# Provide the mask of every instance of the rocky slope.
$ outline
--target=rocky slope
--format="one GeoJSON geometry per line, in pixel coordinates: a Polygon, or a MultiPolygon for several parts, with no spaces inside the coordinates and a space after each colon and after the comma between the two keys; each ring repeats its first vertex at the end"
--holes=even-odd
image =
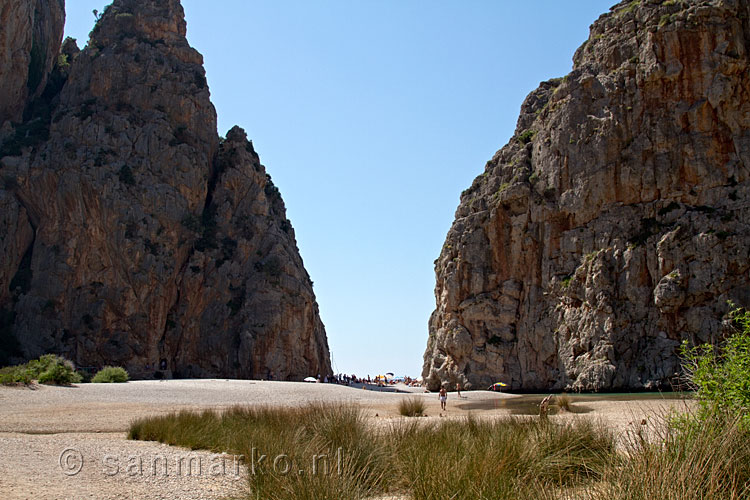
{"type": "Polygon", "coordinates": [[[0,163],[4,189],[0,190],[0,256],[0,303],[5,352],[29,358],[49,351],[63,354],[84,366],[123,365],[135,376],[152,377],[157,370],[168,376],[296,379],[330,371],[328,346],[309,277],[304,268],[282,199],[241,128],[233,128],[223,140],[216,134],[216,114],[209,95],[201,55],[188,45],[183,11],[178,0],[117,0],[102,14],[85,49],[80,51],[71,40],[62,45],[63,58],[51,53],[55,65],[43,94],[27,106],[26,121],[16,127],[4,124],[0,163]]]}
{"type": "Polygon", "coordinates": [[[715,341],[725,333],[728,301],[750,307],[750,212],[750,63],[750,3],[738,0],[688,1],[637,0],[619,3],[592,25],[589,39],[574,55],[574,70],[564,78],[543,82],[523,103],[515,135],[487,164],[485,170],[464,193],[436,267],[436,309],[431,318],[423,374],[432,389],[445,382],[481,388],[502,380],[516,390],[592,390],[647,389],[668,385],[680,368],[675,349],[683,339],[692,342],[715,341]]]}

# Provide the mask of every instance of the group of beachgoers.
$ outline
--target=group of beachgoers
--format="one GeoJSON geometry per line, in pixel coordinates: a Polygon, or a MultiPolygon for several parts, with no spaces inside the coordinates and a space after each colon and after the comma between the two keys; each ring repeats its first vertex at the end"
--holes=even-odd
{"type": "Polygon", "coordinates": [[[400,378],[396,378],[383,375],[378,375],[373,378],[369,375],[366,377],[359,377],[355,374],[347,375],[349,374],[322,375],[318,374],[317,378],[318,383],[330,383],[350,386],[354,384],[371,385],[376,385],[380,387],[392,386],[398,383],[402,383],[410,387],[420,387],[422,382],[407,376],[400,378]]]}

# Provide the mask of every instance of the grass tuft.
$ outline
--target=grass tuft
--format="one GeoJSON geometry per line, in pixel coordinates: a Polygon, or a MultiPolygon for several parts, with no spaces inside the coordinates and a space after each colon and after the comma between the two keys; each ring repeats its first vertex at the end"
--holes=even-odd
{"type": "Polygon", "coordinates": [[[410,417],[419,417],[423,416],[425,411],[426,407],[425,403],[423,399],[411,397],[411,398],[402,399],[399,403],[398,408],[400,415],[410,417]]]}
{"type": "Polygon", "coordinates": [[[571,397],[567,393],[562,393],[555,396],[555,402],[559,409],[571,412],[573,411],[573,406],[571,397]]]}

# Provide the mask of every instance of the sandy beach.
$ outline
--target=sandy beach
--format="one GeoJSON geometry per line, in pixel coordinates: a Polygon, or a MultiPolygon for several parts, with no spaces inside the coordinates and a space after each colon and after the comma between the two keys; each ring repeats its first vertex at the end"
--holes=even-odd
{"type": "MultiPolygon", "coordinates": [[[[463,392],[460,400],[455,393],[449,393],[447,410],[441,412],[437,395],[418,388],[399,387],[402,392],[384,392],[327,384],[233,380],[169,380],[165,381],[139,381],[122,384],[83,384],[71,387],[37,386],[30,388],[0,387],[0,490],[7,499],[216,499],[241,496],[247,483],[245,468],[232,457],[171,447],[156,443],[127,441],[126,432],[133,419],[187,409],[222,409],[240,405],[259,405],[291,407],[317,402],[334,402],[358,405],[374,425],[387,425],[405,417],[398,416],[398,402],[407,397],[425,398],[428,416],[420,420],[461,417],[470,413],[482,418],[500,418],[511,414],[508,403],[519,396],[485,391],[463,392]]],[[[658,425],[659,417],[671,408],[684,409],[688,402],[657,397],[637,401],[597,400],[583,403],[588,411],[584,416],[569,414],[554,416],[553,419],[585,417],[599,419],[622,435],[645,420],[648,426],[658,425]]]]}

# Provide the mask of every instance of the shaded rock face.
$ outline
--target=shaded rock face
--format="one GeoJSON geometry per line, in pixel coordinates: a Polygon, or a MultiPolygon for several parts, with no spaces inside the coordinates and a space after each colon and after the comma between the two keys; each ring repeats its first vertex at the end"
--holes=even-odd
{"type": "Polygon", "coordinates": [[[464,193],[436,267],[436,309],[431,318],[423,375],[432,389],[444,382],[482,388],[502,380],[515,390],[592,390],[647,389],[667,386],[680,369],[676,349],[681,342],[715,342],[725,334],[729,299],[740,306],[750,306],[750,213],[750,64],[750,7],[747,2],[730,0],[665,2],[646,0],[619,3],[592,25],[590,39],[575,53],[573,70],[567,77],[542,83],[523,103],[515,135],[487,164],[485,170],[464,193]]]}
{"type": "Polygon", "coordinates": [[[65,22],[64,0],[1,0],[0,5],[0,71],[0,126],[9,119],[20,123],[25,108],[29,100],[39,96],[47,83],[47,78],[58,56],[65,22]]]}
{"type": "Polygon", "coordinates": [[[6,340],[19,356],[29,358],[48,352],[63,354],[83,366],[122,365],[137,377],[152,377],[157,370],[171,376],[296,379],[330,371],[328,346],[309,277],[304,268],[282,200],[242,130],[234,127],[223,141],[216,134],[216,112],[211,102],[200,54],[188,45],[183,10],[178,0],[118,0],[108,7],[95,27],[87,47],[80,52],[70,40],[63,47],[69,66],[58,64],[52,72],[41,111],[6,136],[1,163],[5,189],[0,192],[0,225],[3,229],[0,304],[4,309],[6,340]]]}

